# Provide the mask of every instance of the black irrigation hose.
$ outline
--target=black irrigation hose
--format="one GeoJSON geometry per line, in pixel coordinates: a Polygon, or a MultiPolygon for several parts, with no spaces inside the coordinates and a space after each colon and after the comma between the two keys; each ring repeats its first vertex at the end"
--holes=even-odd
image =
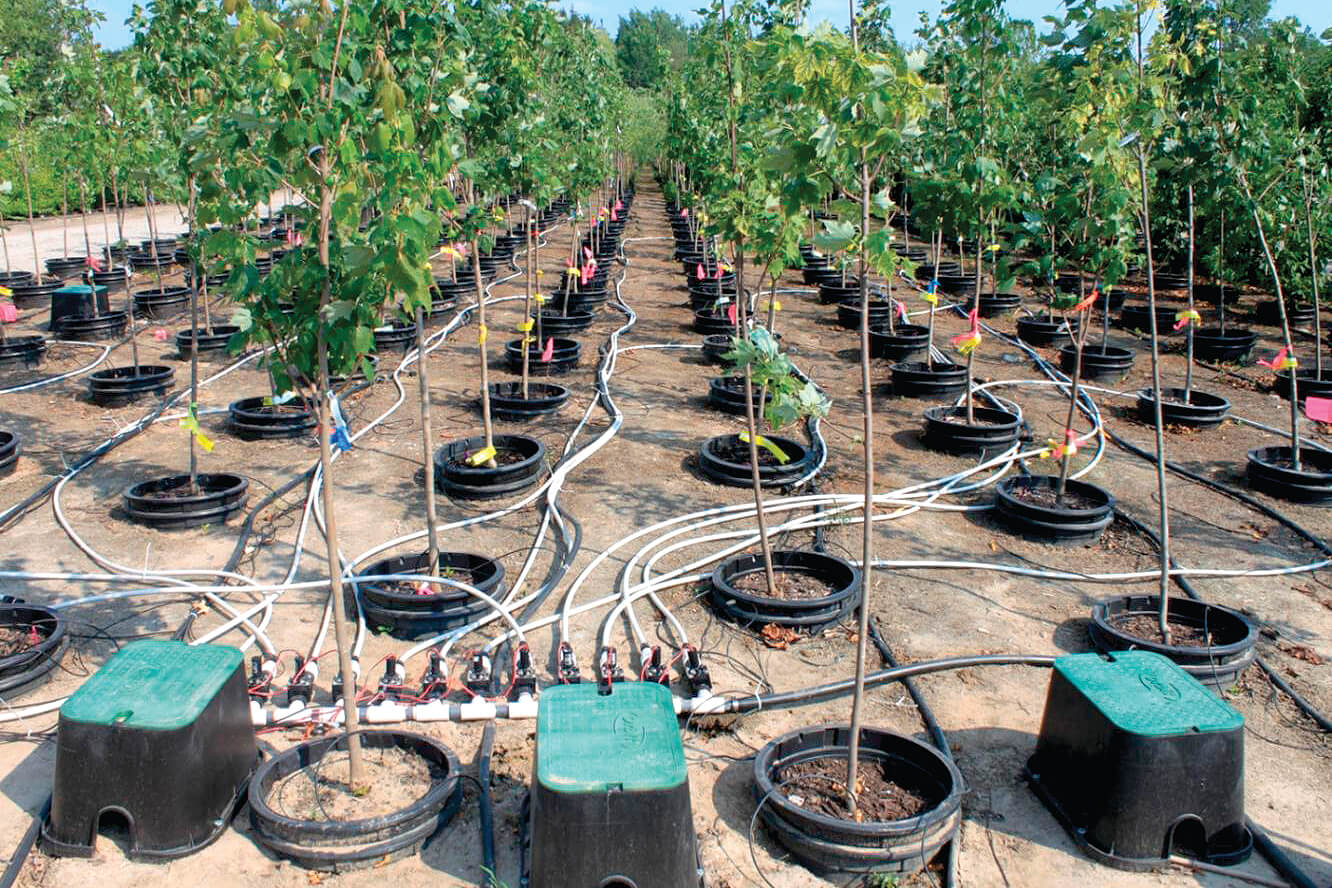
{"type": "Polygon", "coordinates": [[[490,792],[491,762],[494,742],[495,724],[492,719],[486,723],[483,731],[478,759],[479,807],[480,833],[483,873],[481,888],[500,888],[496,872],[495,839],[493,817],[493,806],[490,792]]]}
{"type": "Polygon", "coordinates": [[[11,888],[16,882],[40,832],[41,827],[49,814],[52,798],[49,794],[45,801],[20,840],[4,871],[0,875],[0,888],[11,888]]]}
{"type": "Polygon", "coordinates": [[[1281,876],[1289,881],[1294,888],[1319,888],[1281,848],[1279,848],[1272,840],[1265,830],[1250,818],[1246,817],[1246,824],[1253,838],[1254,844],[1258,851],[1281,876]]]}
{"type": "MultiPolygon", "coordinates": [[[[1000,666],[1019,665],[1048,668],[1053,667],[1056,657],[1047,655],[1006,654],[990,654],[952,657],[920,662],[877,671],[865,675],[865,687],[868,688],[917,676],[958,669],[986,666],[1000,666]]],[[[713,712],[717,714],[756,712],[765,709],[792,707],[820,701],[841,695],[854,690],[855,677],[787,692],[757,695],[729,699],[713,712]]]]}
{"type": "MultiPolygon", "coordinates": [[[[947,739],[928,704],[921,693],[917,684],[910,677],[901,681],[917,709],[919,715],[934,745],[945,758],[953,761],[953,756],[947,739]]],[[[960,847],[959,839],[955,837],[948,844],[948,851],[944,866],[944,888],[955,888],[959,869],[960,847]]],[[[890,647],[879,631],[876,619],[869,622],[870,637],[887,666],[894,668],[900,666],[890,647]]]]}

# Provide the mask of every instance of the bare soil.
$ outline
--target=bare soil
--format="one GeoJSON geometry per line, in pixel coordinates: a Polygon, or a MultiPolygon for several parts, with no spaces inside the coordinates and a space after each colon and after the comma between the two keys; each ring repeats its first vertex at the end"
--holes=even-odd
{"type": "Polygon", "coordinates": [[[893,781],[878,759],[861,758],[857,773],[856,815],[851,814],[846,800],[847,758],[821,757],[793,764],[781,770],[777,781],[784,795],[802,808],[831,817],[860,822],[886,823],[914,817],[930,808],[934,803],[923,794],[893,781]]]}

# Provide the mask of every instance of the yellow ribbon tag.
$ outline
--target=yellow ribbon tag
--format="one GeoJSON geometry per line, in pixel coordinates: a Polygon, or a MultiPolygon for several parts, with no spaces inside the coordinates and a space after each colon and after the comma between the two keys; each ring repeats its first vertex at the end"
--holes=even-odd
{"type": "Polygon", "coordinates": [[[548,301],[548,297],[543,294],[535,294],[533,297],[534,301],[539,305],[543,305],[548,301]]]}
{"type": "Polygon", "coordinates": [[[1201,321],[1201,316],[1196,310],[1184,310],[1176,313],[1175,318],[1176,322],[1188,321],[1196,323],[1201,321]]]}
{"type": "Polygon", "coordinates": [[[214,444],[201,430],[197,417],[197,404],[191,404],[187,415],[179,421],[180,426],[190,432],[199,446],[207,452],[211,452],[214,448],[214,444]]]}
{"type": "Polygon", "coordinates": [[[922,295],[923,300],[929,304],[937,307],[939,300],[937,293],[927,292],[922,295]]]}
{"type": "Polygon", "coordinates": [[[969,355],[981,343],[981,336],[975,335],[959,341],[956,346],[959,353],[964,356],[969,355]]]}
{"type": "Polygon", "coordinates": [[[766,307],[774,311],[782,311],[782,306],[780,300],[771,300],[766,307]]]}
{"type": "Polygon", "coordinates": [[[577,268],[572,266],[567,268],[565,272],[566,276],[570,276],[577,277],[581,275],[581,271],[577,268]]]}
{"type": "Polygon", "coordinates": [[[484,345],[488,338],[488,327],[484,324],[480,324],[478,331],[478,344],[484,345]]]}
{"type": "Polygon", "coordinates": [[[531,331],[534,325],[534,319],[529,317],[528,319],[522,322],[517,325],[517,330],[525,333],[531,331]]]}
{"type": "Polygon", "coordinates": [[[995,252],[999,251],[1002,247],[996,243],[988,246],[988,250],[995,252]]]}
{"type": "Polygon", "coordinates": [[[497,452],[495,446],[488,446],[467,457],[466,461],[469,466],[476,467],[481,465],[495,458],[497,452]]]}
{"type": "Polygon", "coordinates": [[[523,337],[522,342],[523,345],[529,345],[536,342],[536,337],[529,335],[523,337]]]}
{"type": "Polygon", "coordinates": [[[537,269],[535,273],[538,278],[543,277],[545,273],[544,270],[538,269],[537,269]]]}
{"type": "Polygon", "coordinates": [[[9,297],[13,295],[12,291],[9,287],[0,286],[0,296],[9,297]]]}
{"type": "MultiPolygon", "coordinates": [[[[786,464],[790,459],[780,447],[762,436],[756,436],[754,440],[755,445],[763,448],[773,455],[777,460],[779,464],[786,464]]],[[[738,437],[742,442],[749,443],[751,438],[747,432],[741,432],[738,437]]]]}

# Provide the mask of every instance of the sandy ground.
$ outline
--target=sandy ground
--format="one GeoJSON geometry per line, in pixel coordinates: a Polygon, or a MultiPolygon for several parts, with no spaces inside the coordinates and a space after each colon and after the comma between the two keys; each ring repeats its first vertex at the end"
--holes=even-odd
{"type": "Polygon", "coordinates": [[[85,219],[79,216],[38,218],[30,230],[26,220],[8,219],[3,221],[7,253],[0,251],[0,261],[11,270],[35,271],[33,259],[33,237],[35,233],[38,256],[43,260],[57,256],[83,256],[88,254],[88,246],[96,256],[106,244],[116,242],[122,238],[133,243],[150,237],[150,231],[156,231],[158,237],[173,236],[184,232],[186,228],[181,209],[174,205],[156,205],[153,209],[151,226],[148,212],[142,207],[128,208],[119,223],[114,212],[90,212],[85,219]]]}
{"type": "MultiPolygon", "coordinates": [[[[1038,732],[1049,674],[1018,666],[948,672],[919,682],[966,776],[959,884],[979,888],[1244,884],[1227,876],[1126,873],[1098,866],[1082,856],[1024,783],[1020,773],[1038,732]]],[[[693,465],[701,442],[741,424],[705,406],[708,379],[718,373],[693,351],[654,349],[623,353],[610,387],[626,420],[613,441],[571,474],[559,501],[585,534],[574,568],[542,610],[553,613],[571,578],[598,553],[635,529],[698,509],[749,500],[749,491],[710,485],[693,465]]],[[[1054,582],[981,572],[877,571],[870,607],[903,662],[970,653],[1084,651],[1089,607],[1099,598],[1152,586],[1054,582]]],[[[248,836],[244,812],[211,848],[163,866],[128,862],[121,837],[101,840],[91,861],[31,855],[19,883],[30,886],[280,885],[475,885],[481,880],[476,797],[471,786],[461,813],[420,855],[369,871],[319,878],[268,855],[248,836]]],[[[712,888],[832,886],[848,879],[822,879],[794,862],[760,827],[750,844],[753,751],[795,727],[847,720],[848,699],[686,726],[695,831],[712,888]]],[[[1332,745],[1255,671],[1225,695],[1246,716],[1246,808],[1319,885],[1332,882],[1332,745]]],[[[186,468],[185,435],[170,421],[126,443],[65,486],[58,504],[79,536],[104,558],[130,569],[223,565],[237,542],[238,524],[166,534],[124,522],[117,508],[126,485],[186,468]]],[[[351,554],[420,528],[422,443],[414,403],[415,377],[405,374],[408,401],[337,463],[335,477],[343,550],[351,554]]],[[[996,560],[1093,572],[1150,569],[1155,557],[1147,541],[1118,524],[1099,542],[1060,548],[1015,538],[982,513],[921,513],[879,525],[876,544],[883,557],[996,560]]],[[[1262,654],[1324,712],[1332,711],[1332,593],[1322,574],[1261,579],[1201,580],[1194,584],[1207,599],[1242,609],[1264,624],[1262,654]]],[[[793,689],[851,675],[855,641],[843,627],[779,651],[715,617],[691,586],[665,596],[704,655],[719,693],[793,689]]],[[[88,403],[83,378],[0,397],[0,426],[22,434],[23,456],[15,474],[0,482],[0,505],[15,503],[147,408],[105,410],[88,403]]],[[[859,491],[859,375],[854,334],[837,326],[834,311],[808,292],[784,295],[780,328],[794,360],[833,396],[834,410],[825,427],[831,454],[820,490],[859,491]]],[[[1314,560],[1313,548],[1274,522],[1234,501],[1172,477],[1175,556],[1185,566],[1280,567],[1314,560]]],[[[623,296],[640,318],[622,346],[696,342],[659,194],[645,185],[629,227],[623,296]]],[[[173,631],[189,605],[173,595],[135,603],[106,602],[71,612],[80,636],[59,677],[8,706],[55,699],[72,691],[124,639],[173,631]]],[[[10,723],[0,758],[0,847],[12,849],[49,792],[55,750],[49,715],[10,723]]],[[[918,440],[922,403],[875,392],[878,487],[885,490],[959,471],[969,461],[927,451],[918,440]]],[[[478,432],[475,329],[466,327],[430,356],[436,444],[478,432]]],[[[228,433],[222,414],[203,421],[218,448],[201,456],[201,469],[239,471],[253,480],[252,504],[314,461],[312,441],[248,443],[228,433]]],[[[500,723],[494,757],[499,877],[516,887],[518,810],[532,771],[532,724],[500,723]]],[[[49,501],[6,530],[0,570],[85,571],[96,567],[56,523],[49,501]]],[[[1274,440],[1253,428],[1229,423],[1208,434],[1169,436],[1171,456],[1218,479],[1243,486],[1244,451],[1274,440]]],[[[260,580],[281,580],[291,560],[302,495],[300,487],[260,513],[238,569],[260,580]]],[[[583,364],[563,381],[575,394],[563,412],[524,429],[558,453],[591,398],[596,348],[623,318],[607,308],[583,335],[583,364]]],[[[1129,514],[1153,523],[1156,481],[1149,465],[1111,446],[1088,479],[1111,490],[1129,514]]],[[[516,574],[540,517],[530,508],[446,538],[446,548],[499,555],[516,574]]],[[[1243,416],[1280,426],[1286,411],[1258,367],[1200,372],[1200,386],[1226,395],[1243,416]]],[[[270,631],[277,647],[305,650],[316,631],[323,594],[291,592],[281,598],[270,631]]],[[[899,686],[869,694],[868,721],[923,738],[919,715],[899,686]]],[[[266,393],[264,377],[251,363],[203,389],[201,407],[221,410],[235,398],[266,393]]],[[[1060,400],[1044,389],[1005,390],[1021,402],[1038,441],[1053,436],[1064,414],[1060,400]]],[[[1036,372],[1015,348],[989,340],[982,349],[977,372],[987,379],[1035,379],[1036,372]]],[[[346,401],[353,429],[394,406],[395,386],[382,382],[346,401]]],[[[434,724],[422,729],[449,744],[474,775],[480,727],[434,724]]],[[[82,368],[99,350],[57,345],[40,372],[6,375],[4,384],[82,368]]],[[[5,591],[42,602],[92,594],[104,586],[11,581],[5,591]]],[[[1128,417],[1132,399],[1101,396],[1110,427],[1140,446],[1150,446],[1151,432],[1128,417]]],[[[183,383],[188,366],[151,332],[182,327],[178,319],[139,330],[143,360],[171,364],[183,383]]],[[[605,612],[575,620],[571,639],[588,678],[605,612]]],[[[1284,513],[1324,536],[1330,524],[1325,510],[1276,503],[1284,513]]],[[[407,645],[375,634],[361,659],[377,677],[377,661],[407,645]]],[[[551,681],[552,632],[531,637],[543,686],[551,681]]],[[[595,575],[580,601],[608,592],[622,562],[617,555],[595,575]]],[[[827,536],[832,552],[858,552],[859,528],[834,525],[827,536]]],[[[322,541],[311,537],[299,577],[325,576],[322,541]]],[[[569,242],[562,227],[543,256],[550,281],[569,242]]],[[[512,330],[520,317],[514,302],[495,306],[492,331],[512,330]]],[[[1142,353],[1129,379],[1113,387],[1131,392],[1147,384],[1148,363],[1142,353]]],[[[440,504],[444,521],[479,513],[477,505],[445,499],[440,504]]],[[[265,733],[264,742],[281,749],[300,737],[265,733]]],[[[940,342],[963,326],[951,316],[940,321],[940,342]]],[[[696,548],[663,560],[663,570],[700,555],[696,548]]],[[[621,663],[628,660],[627,626],[616,626],[621,663]]],[[[639,608],[649,633],[665,636],[646,606],[639,608]]],[[[1166,378],[1181,378],[1181,359],[1168,355],[1166,378]]],[[[586,435],[600,434],[608,420],[598,409],[586,435]]],[[[50,252],[58,252],[59,227],[44,230],[50,252]]],[[[210,612],[195,626],[196,635],[221,622],[210,612]]],[[[1272,876],[1257,856],[1242,870],[1272,876]]],[[[110,355],[113,366],[129,361],[123,345],[110,355]]],[[[808,535],[778,541],[791,548],[809,544],[808,535]]],[[[44,313],[30,310],[23,323],[41,326],[44,313]]],[[[408,675],[415,682],[425,663],[411,660],[408,675]]],[[[516,282],[494,288],[499,296],[516,294],[516,282]]],[[[1267,353],[1276,331],[1260,327],[1267,353]]],[[[874,378],[886,384],[888,365],[879,364],[874,378]]],[[[912,884],[938,884],[928,873],[912,884]]]]}

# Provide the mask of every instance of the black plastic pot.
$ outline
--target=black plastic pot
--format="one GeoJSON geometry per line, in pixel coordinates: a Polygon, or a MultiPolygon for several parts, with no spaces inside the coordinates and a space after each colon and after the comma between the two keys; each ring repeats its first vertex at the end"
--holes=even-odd
{"type": "Polygon", "coordinates": [[[692,287],[700,287],[710,285],[717,286],[719,282],[723,289],[729,288],[734,289],[736,285],[736,277],[734,272],[725,273],[719,278],[710,276],[705,279],[701,279],[697,277],[694,271],[690,271],[686,277],[687,284],[692,287]]]}
{"type": "Polygon", "coordinates": [[[245,439],[282,439],[303,437],[316,427],[318,420],[315,405],[304,399],[296,399],[281,405],[273,405],[270,398],[253,397],[236,401],[229,405],[229,425],[233,432],[245,439]]]}
{"type": "Polygon", "coordinates": [[[107,286],[107,293],[114,293],[126,289],[131,273],[128,267],[121,266],[100,272],[93,272],[91,276],[94,286],[107,286]]]}
{"type": "MultiPolygon", "coordinates": [[[[724,454],[727,447],[738,446],[747,451],[748,445],[739,441],[738,435],[728,434],[710,438],[701,446],[699,454],[699,469],[712,480],[729,486],[746,487],[752,484],[751,466],[747,458],[743,460],[728,459],[724,454]]],[[[790,439],[769,435],[763,437],[780,448],[788,458],[788,462],[778,465],[759,465],[760,486],[765,487],[778,487],[792,483],[806,473],[812,453],[803,445],[790,439]]]]}
{"type": "MultiPolygon", "coordinates": [[[[1332,397],[1332,367],[1325,367],[1321,377],[1317,377],[1315,368],[1311,366],[1305,369],[1297,368],[1295,382],[1297,400],[1302,401],[1310,396],[1326,398],[1332,397]]],[[[1277,379],[1273,386],[1274,392],[1284,399],[1290,399],[1291,383],[1290,370],[1276,373],[1277,379]]]]}
{"type": "Polygon", "coordinates": [[[811,599],[781,599],[737,589],[732,582],[743,575],[763,572],[762,556],[753,554],[734,556],[723,561],[713,570],[710,586],[710,599],[714,607],[731,619],[744,625],[776,624],[816,633],[853,612],[861,598],[861,572],[843,559],[819,552],[778,550],[772,552],[773,571],[805,573],[822,580],[835,590],[827,596],[811,599]]]}
{"type": "Polygon", "coordinates": [[[35,277],[32,271],[18,270],[7,270],[0,273],[0,286],[11,287],[19,285],[23,285],[35,282],[35,277]]]}
{"type": "Polygon", "coordinates": [[[432,300],[454,302],[460,298],[475,297],[475,281],[469,277],[465,278],[460,277],[459,281],[455,281],[450,278],[436,278],[431,288],[432,300]]]}
{"type": "Polygon", "coordinates": [[[1155,271],[1153,277],[1153,281],[1156,288],[1163,290],[1186,290],[1190,281],[1186,274],[1159,271],[1155,271]]]}
{"type": "MultiPolygon", "coordinates": [[[[870,327],[885,327],[893,311],[893,303],[885,296],[871,294],[868,310],[870,327]]],[[[846,329],[859,330],[861,321],[861,309],[859,296],[839,303],[837,307],[838,324],[846,329]]]]}
{"type": "MultiPolygon", "coordinates": [[[[1084,347],[1081,364],[1081,376],[1088,379],[1121,378],[1126,376],[1131,369],[1136,357],[1136,351],[1126,347],[1106,345],[1103,350],[1099,344],[1088,343],[1084,347]]],[[[1076,365],[1077,357],[1076,346],[1072,343],[1067,343],[1060,347],[1060,364],[1065,373],[1072,374],[1076,365]]]]}
{"type": "MultiPolygon", "coordinates": [[[[466,624],[489,611],[491,606],[461,589],[440,584],[431,584],[427,594],[402,590],[393,584],[358,583],[358,593],[367,624],[374,629],[387,629],[394,637],[412,640],[429,637],[466,624]]],[[[447,579],[451,577],[474,587],[483,593],[495,597],[506,572],[499,561],[484,556],[458,552],[439,552],[439,575],[447,579]]],[[[376,562],[365,569],[364,576],[402,574],[429,574],[428,552],[417,555],[393,557],[376,562]]]]}
{"type": "Polygon", "coordinates": [[[737,328],[730,320],[726,313],[717,314],[713,309],[705,309],[694,312],[693,330],[705,335],[720,334],[734,334],[737,328]]]}
{"type": "Polygon", "coordinates": [[[732,334],[711,334],[703,338],[702,353],[706,360],[714,364],[726,364],[725,354],[731,350],[733,338],[732,334]]]}
{"type": "Polygon", "coordinates": [[[932,367],[925,362],[900,362],[891,367],[891,389],[894,395],[909,397],[942,399],[964,392],[967,386],[965,366],[951,363],[935,362],[932,367]]]}
{"type": "Polygon", "coordinates": [[[1257,340],[1257,334],[1251,330],[1236,328],[1229,328],[1223,333],[1220,328],[1208,328],[1196,329],[1193,334],[1194,355],[1198,360],[1228,363],[1238,362],[1249,354],[1257,340]]]}
{"type": "Polygon", "coordinates": [[[859,300],[860,292],[860,286],[858,280],[853,276],[847,276],[844,285],[840,277],[835,281],[827,281],[819,283],[819,301],[823,304],[839,304],[852,299],[859,300]]]}
{"type": "Polygon", "coordinates": [[[830,758],[844,764],[847,760],[851,734],[849,726],[824,726],[796,730],[768,743],[754,758],[754,793],[764,825],[802,863],[817,870],[910,874],[923,869],[949,841],[954,840],[960,827],[964,781],[955,763],[927,744],[880,728],[861,727],[859,760],[879,762],[889,780],[926,797],[932,805],[913,818],[886,822],[860,822],[831,817],[807,809],[785,792],[780,778],[786,768],[815,759],[830,758]]]}
{"type": "Polygon", "coordinates": [[[477,499],[503,496],[520,491],[538,482],[544,462],[546,449],[544,444],[535,438],[519,435],[494,435],[493,440],[495,448],[502,454],[512,454],[517,458],[513,462],[500,462],[494,469],[483,466],[470,466],[465,462],[468,456],[481,450],[485,445],[484,437],[473,437],[451,441],[435,453],[435,472],[436,484],[440,491],[457,498],[477,499]]]}
{"type": "Polygon", "coordinates": [[[450,749],[431,737],[399,730],[368,730],[359,734],[362,747],[371,750],[397,747],[422,757],[443,777],[433,782],[421,797],[403,808],[386,815],[348,821],[309,820],[278,813],[268,802],[268,795],[276,784],[300,770],[316,767],[323,757],[336,748],[345,748],[347,736],[341,733],[300,744],[262,762],[251,778],[249,792],[251,823],[256,840],[275,854],[306,868],[339,872],[368,867],[416,853],[422,845],[455,815],[463,800],[459,760],[450,749]]]}
{"type": "Polygon", "coordinates": [[[130,486],[123,494],[123,505],[127,516],[133,521],[160,529],[173,529],[223,523],[243,508],[248,498],[248,480],[235,474],[197,474],[199,494],[158,496],[188,489],[189,475],[169,476],[130,486]]]}
{"type": "Polygon", "coordinates": [[[522,398],[520,381],[491,383],[489,387],[492,414],[498,418],[508,420],[524,420],[554,414],[570,399],[571,392],[568,388],[553,383],[529,381],[527,398],[522,398]]]}
{"type": "Polygon", "coordinates": [[[1015,311],[1021,306],[1022,298],[1018,293],[981,293],[979,301],[979,314],[983,317],[994,317],[1015,311]]]}
{"type": "Polygon", "coordinates": [[[1130,634],[1118,625],[1127,618],[1145,616],[1157,620],[1160,597],[1156,595],[1128,595],[1099,602],[1093,607],[1090,633],[1093,644],[1102,651],[1147,650],[1167,657],[1199,681],[1218,691],[1231,687],[1240,674],[1255,661],[1257,634],[1254,625],[1241,613],[1227,608],[1190,599],[1172,598],[1168,600],[1168,625],[1203,629],[1213,640],[1211,647],[1169,645],[1130,634]]]}
{"type": "Polygon", "coordinates": [[[1017,332],[1020,339],[1030,345],[1042,347],[1049,346],[1077,334],[1081,321],[1076,317],[1058,318],[1053,320],[1031,317],[1024,317],[1017,320],[1017,332]]]}
{"type": "Polygon", "coordinates": [[[1014,476],[1002,481],[997,488],[996,511],[1001,520],[1020,534],[1046,540],[1059,541],[1095,539],[1113,522],[1115,500],[1108,492],[1095,485],[1071,479],[1066,482],[1066,491],[1092,502],[1087,507],[1049,506],[1032,503],[1016,495],[1017,490],[1041,488],[1052,491],[1058,483],[1055,476],[1014,476]]]}
{"type": "Polygon", "coordinates": [[[200,356],[217,357],[226,356],[230,339],[235,334],[239,332],[239,327],[228,325],[213,325],[211,333],[203,329],[193,330],[182,330],[175,335],[175,342],[178,353],[185,358],[190,355],[193,342],[197,341],[197,349],[200,356]]]}
{"type": "MultiPolygon", "coordinates": [[[[1181,388],[1167,388],[1162,390],[1162,419],[1165,424],[1200,429],[1211,428],[1219,425],[1227,417],[1231,404],[1225,398],[1194,389],[1188,402],[1185,402],[1185,391],[1181,388]]],[[[1156,402],[1151,389],[1139,390],[1137,398],[1137,412],[1139,420],[1152,426],[1155,422],[1155,408],[1156,402]]]]}
{"type": "Polygon", "coordinates": [[[950,453],[979,453],[998,454],[1008,449],[1017,441],[1021,433],[1021,419],[1016,415],[1003,410],[978,406],[973,408],[973,422],[967,423],[965,407],[936,406],[924,410],[924,432],[921,440],[930,448],[950,453]]]}
{"type": "Polygon", "coordinates": [[[49,278],[44,278],[44,284],[38,285],[33,280],[25,284],[19,284],[9,285],[15,305],[21,308],[38,307],[52,296],[51,295],[64,286],[63,282],[49,278]]]}
{"type": "Polygon", "coordinates": [[[58,611],[39,605],[18,600],[0,605],[0,627],[22,632],[26,635],[35,636],[35,643],[28,649],[0,658],[0,694],[8,701],[42,684],[48,680],[62,659],[70,641],[65,621],[58,611]]]}
{"type": "Polygon", "coordinates": [[[182,286],[170,286],[159,289],[136,290],[132,295],[137,316],[149,319],[162,319],[176,315],[189,305],[190,297],[190,289],[182,286]]]}
{"type": "Polygon", "coordinates": [[[840,284],[842,279],[842,271],[830,265],[808,265],[802,269],[802,278],[804,283],[809,286],[820,286],[824,283],[840,284]]]}
{"type": "MultiPolygon", "coordinates": [[[[746,413],[743,377],[724,376],[711,379],[709,383],[709,405],[724,412],[741,415],[746,413]]],[[[759,402],[759,395],[762,390],[760,386],[754,385],[752,389],[752,400],[756,413],[760,413],[763,407],[759,402]]],[[[764,392],[764,403],[771,399],[771,392],[764,392]]]]}
{"type": "Polygon", "coordinates": [[[717,304],[719,299],[735,300],[736,295],[733,290],[724,290],[719,294],[716,288],[703,285],[698,287],[690,287],[688,291],[691,308],[695,311],[708,310],[713,309],[717,304]]]}
{"type": "Polygon", "coordinates": [[[414,347],[416,342],[416,322],[396,321],[374,329],[374,339],[376,351],[381,352],[397,351],[405,353],[414,347]]]}
{"type": "Polygon", "coordinates": [[[147,251],[131,251],[127,257],[128,264],[135,274],[168,274],[175,263],[171,253],[160,253],[155,256],[147,251]]]}
{"type": "MultiPolygon", "coordinates": [[[[1312,325],[1315,315],[1312,305],[1299,304],[1288,301],[1286,306],[1288,322],[1294,327],[1302,327],[1312,325]]],[[[1258,303],[1255,309],[1255,318],[1261,323],[1278,327],[1281,323],[1280,306],[1277,300],[1266,300],[1258,303]]]]}
{"type": "Polygon", "coordinates": [[[976,293],[976,282],[974,274],[940,274],[934,279],[938,280],[940,289],[945,292],[957,296],[964,296],[969,298],[976,293]]]}
{"type": "Polygon", "coordinates": [[[897,323],[894,328],[894,332],[889,333],[886,325],[876,327],[872,326],[869,332],[871,356],[900,362],[927,348],[929,341],[929,327],[903,323],[897,323]]]}
{"type": "MultiPolygon", "coordinates": [[[[1200,301],[1213,305],[1220,304],[1222,293],[1222,284],[1194,284],[1194,297],[1196,301],[1200,301]]],[[[1226,305],[1236,304],[1240,299],[1242,292],[1237,286],[1225,286],[1224,292],[1226,305]]]]}
{"type": "MultiPolygon", "coordinates": [[[[533,342],[528,344],[529,373],[539,375],[556,375],[566,373],[576,367],[581,357],[581,343],[573,339],[558,337],[547,337],[548,341],[553,339],[552,358],[548,361],[541,361],[546,342],[533,342]]],[[[505,356],[511,370],[521,371],[523,359],[523,339],[509,341],[505,346],[505,356]]]]}
{"type": "Polygon", "coordinates": [[[0,477],[10,475],[15,468],[19,455],[20,437],[15,433],[0,429],[0,477]]]}
{"type": "Polygon", "coordinates": [[[42,335],[9,336],[0,342],[0,369],[33,368],[40,364],[47,350],[47,341],[42,335]]]}
{"type": "Polygon", "coordinates": [[[59,320],[58,335],[61,339],[85,342],[106,340],[119,338],[124,334],[128,324],[128,313],[124,311],[113,311],[95,317],[87,316],[66,316],[59,320]]]}
{"type": "Polygon", "coordinates": [[[1300,448],[1301,469],[1297,471],[1290,466],[1292,449],[1288,446],[1274,446],[1249,450],[1247,469],[1249,484],[1255,489],[1279,499],[1320,505],[1332,503],[1332,453],[1310,448],[1300,448]]]}
{"type": "Polygon", "coordinates": [[[922,263],[917,265],[916,274],[916,280],[927,283],[931,280],[936,279],[939,275],[957,277],[962,275],[961,265],[955,261],[945,261],[937,264],[922,263]]]}
{"type": "Polygon", "coordinates": [[[571,309],[568,314],[559,313],[553,310],[542,311],[540,327],[543,335],[554,334],[565,334],[583,331],[592,325],[595,316],[592,311],[571,309]]]}
{"type": "MultiPolygon", "coordinates": [[[[1119,317],[1119,322],[1122,327],[1150,333],[1151,313],[1148,306],[1144,304],[1130,304],[1124,306],[1119,317]]],[[[1156,321],[1159,336],[1167,336],[1176,333],[1174,329],[1176,311],[1173,307],[1156,305],[1156,321]]]]}
{"type": "Polygon", "coordinates": [[[168,366],[154,365],[139,365],[137,369],[132,366],[114,368],[96,371],[89,375],[90,397],[99,406],[115,407],[126,405],[146,396],[163,396],[174,381],[174,369],[168,366]]]}
{"type": "Polygon", "coordinates": [[[552,294],[547,304],[558,310],[564,310],[567,302],[568,311],[592,311],[605,304],[609,297],[609,291],[603,286],[597,288],[589,287],[579,291],[566,294],[559,292],[552,294]]]}
{"type": "Polygon", "coordinates": [[[86,256],[72,256],[68,257],[60,256],[44,260],[44,265],[51,276],[58,278],[67,278],[78,275],[88,267],[86,256]]]}

